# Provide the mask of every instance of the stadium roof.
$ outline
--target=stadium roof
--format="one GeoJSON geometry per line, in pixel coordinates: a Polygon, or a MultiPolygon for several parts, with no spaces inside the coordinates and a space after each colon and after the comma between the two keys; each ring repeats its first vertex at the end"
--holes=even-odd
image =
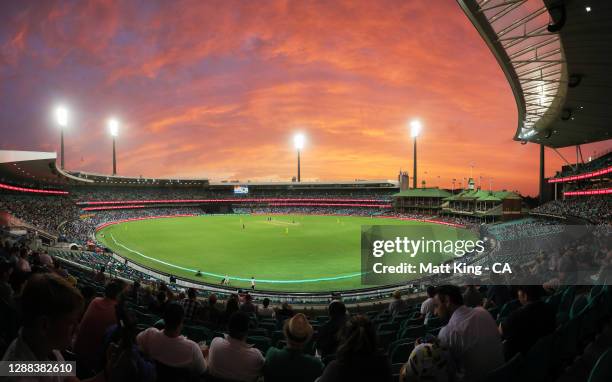
{"type": "Polygon", "coordinates": [[[609,122],[612,118],[612,25],[612,1],[598,1],[560,0],[529,1],[525,0],[457,0],[498,61],[513,91],[518,111],[518,124],[514,139],[542,144],[555,148],[611,139],[609,122]],[[590,5],[589,11],[585,8],[590,5]]]}
{"type": "Polygon", "coordinates": [[[324,181],[308,182],[244,182],[236,181],[210,182],[206,179],[172,179],[114,176],[78,171],[64,171],[56,165],[57,156],[56,152],[39,152],[0,150],[0,180],[15,185],[36,185],[40,187],[70,185],[89,185],[139,187],[143,186],[158,187],[162,186],[175,187],[218,187],[251,186],[259,188],[282,189],[335,189],[354,188],[358,189],[373,188],[379,189],[384,188],[394,189],[398,188],[398,182],[393,180],[324,181]]]}
{"type": "Polygon", "coordinates": [[[77,178],[56,167],[56,153],[52,152],[42,152],[20,151],[0,150],[0,179],[9,180],[23,184],[35,184],[62,185],[75,182],[88,182],[77,178]]]}
{"type": "Polygon", "coordinates": [[[517,193],[503,190],[504,191],[496,191],[474,190],[465,190],[457,194],[449,197],[444,200],[451,201],[471,200],[484,201],[499,201],[507,199],[522,199],[517,193]]]}
{"type": "Polygon", "coordinates": [[[395,197],[420,197],[441,198],[446,198],[451,196],[450,192],[436,188],[417,188],[415,189],[409,189],[405,190],[393,195],[395,197]]]}

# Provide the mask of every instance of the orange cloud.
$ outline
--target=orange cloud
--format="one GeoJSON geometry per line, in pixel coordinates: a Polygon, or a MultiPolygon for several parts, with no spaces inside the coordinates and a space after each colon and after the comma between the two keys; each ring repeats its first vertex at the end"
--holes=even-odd
{"type": "MultiPolygon", "coordinates": [[[[425,128],[419,139],[419,178],[431,185],[450,187],[452,180],[469,176],[471,162],[475,178],[492,179],[495,188],[517,189],[530,194],[537,193],[537,146],[522,146],[511,139],[516,128],[517,109],[504,75],[475,29],[454,1],[345,1],[323,2],[278,1],[258,2],[231,1],[217,2],[185,1],[155,3],[99,1],[71,3],[44,2],[37,6],[0,4],[0,12],[8,20],[0,25],[0,62],[10,64],[0,68],[0,102],[12,113],[1,112],[3,145],[35,149],[55,147],[57,130],[48,121],[48,111],[59,98],[72,105],[74,124],[66,134],[68,167],[100,172],[110,172],[110,141],[103,122],[112,114],[122,121],[118,145],[121,175],[207,177],[214,179],[289,180],[295,173],[295,156],[290,137],[299,130],[309,137],[301,159],[304,179],[394,179],[400,168],[412,172],[412,145],[406,124],[412,117],[421,119],[425,128]]],[[[552,174],[563,162],[551,151],[547,157],[547,174],[552,174]]],[[[588,146],[586,152],[608,146],[610,142],[588,146]]],[[[570,148],[563,154],[572,157],[570,148]]]]}

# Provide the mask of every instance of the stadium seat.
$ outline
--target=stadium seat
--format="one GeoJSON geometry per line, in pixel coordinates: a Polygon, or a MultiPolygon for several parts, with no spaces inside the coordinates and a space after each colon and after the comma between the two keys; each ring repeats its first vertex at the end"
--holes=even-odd
{"type": "Polygon", "coordinates": [[[398,321],[398,322],[403,320],[412,316],[412,311],[410,310],[406,310],[401,312],[400,312],[395,315],[392,320],[393,322],[398,321]]]}
{"type": "Polygon", "coordinates": [[[398,331],[397,335],[397,339],[408,338],[417,338],[425,335],[426,333],[426,327],[422,325],[418,326],[413,326],[407,327],[398,331]]]}
{"type": "Polygon", "coordinates": [[[377,329],[379,332],[388,331],[396,331],[399,329],[400,325],[400,323],[398,322],[387,322],[379,324],[377,329]]]}
{"type": "Polygon", "coordinates": [[[569,312],[569,319],[572,319],[577,316],[585,309],[588,304],[588,296],[584,295],[579,295],[573,302],[569,312]]]}
{"type": "Polygon", "coordinates": [[[400,338],[402,339],[398,339],[390,343],[388,347],[388,354],[391,354],[395,348],[396,347],[401,344],[413,342],[411,343],[415,343],[416,339],[412,338],[400,338]]]}
{"type": "Polygon", "coordinates": [[[588,299],[590,301],[588,302],[593,302],[595,300],[604,293],[604,285],[596,285],[591,288],[588,299]]]}
{"type": "Polygon", "coordinates": [[[499,323],[506,319],[509,315],[521,306],[520,302],[516,299],[511,301],[510,301],[505,304],[501,307],[498,315],[497,322],[499,323]]]}
{"type": "Polygon", "coordinates": [[[213,337],[213,332],[209,329],[205,327],[201,326],[191,326],[185,325],[182,330],[182,334],[188,338],[196,342],[205,341],[209,342],[213,337]]]}
{"type": "Polygon", "coordinates": [[[252,344],[253,344],[254,347],[258,349],[265,355],[267,351],[270,347],[271,346],[271,342],[270,338],[262,336],[249,336],[247,339],[247,343],[252,344]]]}
{"type": "Polygon", "coordinates": [[[442,326],[440,327],[429,329],[427,329],[427,334],[430,334],[434,336],[437,336],[442,328],[444,327],[442,326]]]}
{"type": "Polygon", "coordinates": [[[559,304],[560,304],[563,293],[559,292],[558,292],[550,296],[545,299],[545,302],[551,306],[554,310],[554,311],[558,311],[559,304]]]}
{"type": "Polygon", "coordinates": [[[390,359],[392,364],[397,363],[406,362],[415,346],[414,340],[410,342],[407,342],[396,345],[391,353],[390,351],[390,359]]]}
{"type": "Polygon", "coordinates": [[[610,348],[602,354],[593,368],[591,372],[589,377],[588,382],[607,382],[612,381],[612,348],[610,348]]]}
{"type": "Polygon", "coordinates": [[[427,324],[425,325],[429,328],[434,328],[438,327],[442,325],[442,320],[438,317],[431,317],[427,319],[427,324]]]}
{"type": "Polygon", "coordinates": [[[522,368],[518,380],[525,381],[549,381],[558,364],[556,359],[555,342],[557,334],[553,333],[539,339],[526,354],[524,360],[522,368]]]}
{"type": "Polygon", "coordinates": [[[559,349],[561,360],[572,360],[577,353],[580,341],[580,334],[582,322],[581,315],[563,324],[558,331],[559,339],[559,349]]]}
{"type": "Polygon", "coordinates": [[[488,309],[488,311],[491,315],[493,317],[496,321],[499,314],[499,310],[500,311],[499,307],[495,307],[488,309]]]}
{"type": "Polygon", "coordinates": [[[515,381],[524,363],[524,358],[521,353],[517,353],[509,360],[505,364],[490,372],[486,377],[484,382],[511,382],[515,381]]]}
{"type": "Polygon", "coordinates": [[[266,333],[271,333],[275,331],[277,329],[276,322],[262,321],[260,322],[259,323],[259,328],[264,329],[268,332],[266,333]]]}
{"type": "Polygon", "coordinates": [[[268,330],[264,328],[259,328],[255,329],[249,329],[248,334],[250,336],[261,336],[268,337],[268,330]]]}
{"type": "Polygon", "coordinates": [[[561,295],[557,309],[557,323],[565,323],[569,318],[571,308],[574,302],[576,287],[574,286],[567,286],[562,290],[561,295]]]}
{"type": "Polygon", "coordinates": [[[396,338],[396,332],[394,331],[384,331],[382,332],[378,332],[379,344],[382,349],[387,349],[387,348],[392,341],[396,338]]]}
{"type": "Polygon", "coordinates": [[[423,319],[421,318],[410,318],[410,319],[402,321],[400,325],[400,329],[402,329],[409,326],[418,326],[423,325],[423,319]]]}
{"type": "Polygon", "coordinates": [[[377,311],[367,311],[369,312],[365,312],[365,314],[369,319],[373,319],[379,312],[377,311]]]}

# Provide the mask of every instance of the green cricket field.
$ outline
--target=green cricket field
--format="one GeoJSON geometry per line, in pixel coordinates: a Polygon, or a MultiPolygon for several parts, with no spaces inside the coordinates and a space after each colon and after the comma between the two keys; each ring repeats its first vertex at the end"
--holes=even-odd
{"type": "MultiPolygon", "coordinates": [[[[131,262],[184,278],[215,284],[220,284],[225,275],[229,276],[230,286],[238,288],[249,288],[251,277],[255,277],[257,290],[300,292],[340,291],[374,287],[361,284],[361,225],[408,225],[425,227],[434,223],[384,218],[313,215],[208,215],[128,221],[110,225],[99,230],[96,234],[98,241],[131,262]],[[202,276],[195,276],[199,270],[202,276]]],[[[437,238],[441,238],[439,231],[450,239],[456,236],[456,228],[437,225],[437,238]]],[[[429,261],[440,263],[449,258],[441,253],[438,258],[429,261]]]]}

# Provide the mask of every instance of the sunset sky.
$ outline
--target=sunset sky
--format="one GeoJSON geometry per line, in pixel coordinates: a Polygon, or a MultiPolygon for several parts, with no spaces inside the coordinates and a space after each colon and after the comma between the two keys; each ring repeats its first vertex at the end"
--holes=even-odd
{"type": "MultiPolygon", "coordinates": [[[[118,171],[120,175],[253,180],[289,180],[296,172],[292,136],[299,131],[308,136],[302,159],[302,180],[396,179],[399,168],[412,171],[412,149],[407,122],[418,117],[425,127],[419,141],[419,178],[431,186],[450,187],[451,179],[469,176],[472,162],[475,177],[493,178],[493,188],[515,189],[529,195],[537,192],[538,146],[520,144],[512,140],[517,124],[517,112],[512,92],[492,54],[454,0],[424,1],[122,1],[58,1],[0,1],[0,149],[59,151],[59,131],[53,120],[53,107],[62,103],[71,111],[70,127],[65,132],[67,168],[103,173],[111,172],[111,139],[105,124],[111,115],[122,121],[118,141],[118,171]]],[[[551,150],[547,156],[547,175],[553,175],[563,161],[551,150]]],[[[583,147],[586,156],[610,146],[610,141],[583,147]]],[[[575,159],[574,148],[561,150],[569,160],[575,159]]]]}

